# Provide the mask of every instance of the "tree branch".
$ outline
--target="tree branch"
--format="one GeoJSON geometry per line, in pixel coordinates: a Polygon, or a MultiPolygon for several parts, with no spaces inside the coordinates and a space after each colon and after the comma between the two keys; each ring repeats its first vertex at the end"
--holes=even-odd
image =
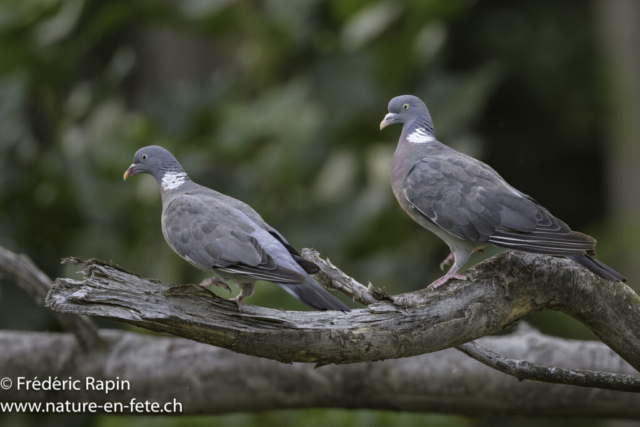
{"type": "MultiPolygon", "coordinates": [[[[45,402],[65,401],[106,403],[150,400],[163,403],[177,399],[183,406],[183,414],[216,414],[302,408],[384,409],[397,411],[438,412],[475,416],[491,414],[538,416],[572,416],[640,418],[640,395],[636,394],[535,382],[522,382],[487,367],[453,349],[408,358],[371,363],[328,366],[318,369],[303,363],[289,365],[262,358],[257,358],[179,338],[154,336],[102,329],[100,333],[105,346],[99,351],[88,353],[80,350],[72,335],[62,334],[0,331],[0,377],[10,377],[15,385],[10,391],[0,390],[0,401],[45,402]],[[18,376],[41,380],[52,377],[85,381],[85,377],[128,380],[131,390],[106,393],[92,390],[47,392],[15,391],[18,376]]],[[[507,336],[481,338],[478,342],[512,358],[526,358],[536,363],[558,366],[572,365],[581,369],[604,370],[630,375],[634,370],[601,342],[566,340],[544,336],[534,330],[526,330],[507,336]]]]}
{"type": "MultiPolygon", "coordinates": [[[[458,350],[489,367],[522,380],[530,380],[584,387],[591,387],[630,392],[640,392],[640,376],[628,375],[544,366],[525,361],[506,358],[472,341],[454,347],[458,350]]],[[[380,299],[383,294],[371,285],[366,288],[340,270],[328,260],[322,259],[317,251],[310,249],[306,249],[302,252],[304,257],[318,265],[322,273],[318,275],[318,279],[328,288],[337,290],[351,297],[362,304],[368,305],[380,299]]]]}
{"type": "MultiPolygon", "coordinates": [[[[16,254],[0,246],[0,272],[13,281],[26,291],[39,305],[44,306],[47,295],[52,285],[51,280],[48,276],[37,267],[29,257],[23,254],[16,254]]],[[[91,320],[86,318],[70,314],[62,313],[54,313],[59,321],[65,329],[74,333],[84,349],[89,349],[93,348],[97,345],[98,339],[97,329],[91,320]]]]}
{"type": "Polygon", "coordinates": [[[550,383],[570,385],[640,393],[640,376],[634,375],[627,375],[575,369],[567,369],[543,366],[526,361],[507,358],[484,347],[473,341],[454,347],[458,350],[489,367],[515,377],[520,380],[529,380],[550,383]]]}
{"type": "Polygon", "coordinates": [[[144,278],[95,260],[84,262],[86,278],[82,281],[57,279],[46,301],[55,311],[98,316],[126,322],[158,332],[168,333],[230,349],[237,352],[287,362],[309,362],[321,365],[363,362],[405,357],[437,351],[467,342],[506,328],[525,316],[543,309],[554,309],[565,313],[580,321],[636,369],[640,368],[640,298],[624,284],[607,282],[566,260],[524,253],[506,252],[483,262],[468,272],[472,280],[452,283],[435,290],[427,289],[397,296],[348,313],[332,312],[295,312],[248,306],[240,315],[233,303],[222,299],[195,285],[172,286],[144,278]]]}
{"type": "Polygon", "coordinates": [[[302,252],[303,257],[319,266],[321,270],[316,277],[326,288],[337,291],[349,297],[354,301],[366,306],[374,304],[384,299],[391,300],[387,295],[370,285],[367,288],[343,272],[330,262],[330,260],[321,258],[319,252],[311,248],[304,248],[302,252]]]}

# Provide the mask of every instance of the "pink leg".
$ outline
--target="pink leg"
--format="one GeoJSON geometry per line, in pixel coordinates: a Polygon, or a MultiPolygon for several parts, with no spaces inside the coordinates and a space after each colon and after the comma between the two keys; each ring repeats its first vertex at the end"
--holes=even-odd
{"type": "Polygon", "coordinates": [[[440,264],[440,269],[443,271],[445,271],[445,267],[454,262],[455,258],[453,252],[451,252],[440,264]]]}
{"type": "MultiPolygon", "coordinates": [[[[453,252],[450,252],[448,256],[441,262],[439,266],[442,271],[444,271],[446,266],[450,265],[451,264],[455,261],[455,257],[453,252]]],[[[483,253],[484,255],[484,250],[482,249],[477,249],[473,252],[478,253],[483,253]]]]}
{"type": "Polygon", "coordinates": [[[460,269],[454,265],[444,276],[436,280],[427,287],[432,288],[437,288],[446,283],[452,279],[463,280],[469,280],[466,276],[455,273],[460,269]]]}
{"type": "Polygon", "coordinates": [[[453,265],[446,274],[429,285],[430,288],[438,288],[452,279],[463,280],[469,280],[465,275],[456,274],[464,265],[468,260],[472,252],[483,252],[482,249],[476,249],[468,252],[464,250],[458,250],[457,253],[450,253],[440,265],[440,269],[444,270],[444,267],[454,261],[453,265]]]}
{"type": "Polygon", "coordinates": [[[239,294],[235,297],[228,300],[233,301],[235,301],[238,307],[240,314],[243,310],[244,303],[243,300],[244,298],[242,294],[239,294]]]}
{"type": "Polygon", "coordinates": [[[237,285],[240,289],[240,293],[235,297],[230,299],[231,301],[235,301],[238,306],[239,312],[242,313],[244,305],[244,299],[252,296],[254,292],[254,283],[248,282],[250,283],[236,282],[237,285]]]}
{"type": "Polygon", "coordinates": [[[204,287],[208,287],[212,285],[215,285],[228,291],[231,292],[231,290],[229,286],[218,277],[216,276],[214,277],[210,277],[204,280],[199,284],[204,287]]]}

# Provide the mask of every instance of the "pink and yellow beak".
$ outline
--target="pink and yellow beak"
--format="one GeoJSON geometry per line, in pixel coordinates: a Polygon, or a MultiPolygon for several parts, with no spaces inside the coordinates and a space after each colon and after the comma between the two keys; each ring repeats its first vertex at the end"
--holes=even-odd
{"type": "Polygon", "coordinates": [[[130,176],[132,175],[135,168],[135,165],[132,164],[124,173],[124,180],[125,180],[130,176]]]}
{"type": "Polygon", "coordinates": [[[380,130],[384,129],[384,128],[393,123],[393,118],[394,118],[396,114],[394,113],[388,113],[381,122],[380,125],[380,130]]]}

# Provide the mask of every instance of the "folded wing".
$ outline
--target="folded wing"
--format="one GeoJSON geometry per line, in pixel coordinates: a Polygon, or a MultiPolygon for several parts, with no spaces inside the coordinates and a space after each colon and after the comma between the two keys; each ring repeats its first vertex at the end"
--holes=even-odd
{"type": "Polygon", "coordinates": [[[237,213],[235,209],[213,198],[204,198],[188,194],[184,194],[173,200],[167,207],[163,216],[163,230],[167,240],[176,253],[198,267],[208,271],[214,269],[252,279],[294,284],[305,282],[305,276],[291,269],[278,265],[251,234],[255,229],[237,213]]]}
{"type": "Polygon", "coordinates": [[[288,251],[294,260],[309,274],[315,274],[320,271],[319,267],[314,263],[304,259],[296,249],[287,241],[285,237],[267,223],[252,207],[241,201],[220,193],[219,193],[207,188],[200,191],[193,192],[190,194],[201,195],[207,197],[213,194],[226,204],[241,211],[245,214],[256,224],[263,229],[267,231],[281,243],[288,251]]]}
{"type": "Polygon", "coordinates": [[[532,198],[517,191],[492,169],[483,163],[469,157],[444,154],[425,157],[416,163],[403,182],[404,195],[411,206],[427,219],[443,230],[461,239],[489,243],[502,247],[550,255],[594,255],[595,239],[572,230],[563,222],[552,215],[532,198]]]}

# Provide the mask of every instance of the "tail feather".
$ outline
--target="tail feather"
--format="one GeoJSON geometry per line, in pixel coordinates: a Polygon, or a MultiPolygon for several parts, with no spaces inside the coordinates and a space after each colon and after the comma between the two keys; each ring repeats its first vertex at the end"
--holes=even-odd
{"type": "Polygon", "coordinates": [[[496,246],[528,252],[551,255],[595,255],[595,239],[581,233],[573,231],[566,233],[541,231],[525,232],[520,232],[509,230],[495,230],[494,234],[490,236],[488,241],[496,246]]]}
{"type": "Polygon", "coordinates": [[[277,282],[277,284],[300,301],[309,307],[321,311],[329,310],[350,311],[348,307],[339,300],[316,282],[313,278],[307,276],[307,280],[303,283],[299,284],[287,283],[281,283],[277,282]]]}
{"type": "Polygon", "coordinates": [[[617,272],[600,261],[588,255],[572,255],[566,257],[583,266],[596,275],[607,280],[618,282],[626,282],[626,278],[617,272]]]}

